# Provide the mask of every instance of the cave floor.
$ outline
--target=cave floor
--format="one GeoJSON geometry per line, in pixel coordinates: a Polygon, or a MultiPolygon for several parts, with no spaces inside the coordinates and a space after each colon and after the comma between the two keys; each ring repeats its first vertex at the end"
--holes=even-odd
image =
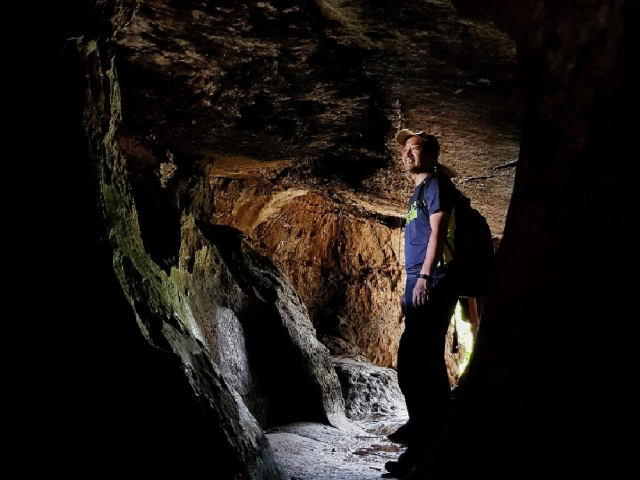
{"type": "Polygon", "coordinates": [[[368,480],[379,479],[386,471],[383,464],[390,460],[396,460],[405,448],[390,441],[385,437],[405,422],[407,418],[385,417],[377,419],[364,421],[351,421],[349,428],[336,428],[325,424],[300,422],[274,428],[267,431],[267,437],[274,451],[276,458],[285,474],[292,480],[368,480]]]}

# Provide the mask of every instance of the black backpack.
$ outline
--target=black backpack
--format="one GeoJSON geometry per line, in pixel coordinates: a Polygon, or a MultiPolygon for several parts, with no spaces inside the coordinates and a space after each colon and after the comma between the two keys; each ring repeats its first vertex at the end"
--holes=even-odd
{"type": "MultiPolygon", "coordinates": [[[[480,212],[472,207],[470,199],[456,188],[456,198],[453,214],[455,222],[453,245],[448,244],[451,239],[447,239],[447,246],[453,254],[453,258],[450,263],[450,269],[458,279],[459,297],[479,297],[485,292],[495,253],[492,234],[486,219],[480,212]]],[[[421,185],[418,206],[421,209],[425,208],[423,194],[427,181],[421,185]]]]}

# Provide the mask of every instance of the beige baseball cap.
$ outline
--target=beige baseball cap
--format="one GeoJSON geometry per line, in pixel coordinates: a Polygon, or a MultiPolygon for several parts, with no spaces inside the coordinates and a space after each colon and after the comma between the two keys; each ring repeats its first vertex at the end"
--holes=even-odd
{"type": "Polygon", "coordinates": [[[412,136],[417,136],[424,140],[428,142],[432,139],[433,136],[423,131],[417,131],[415,132],[411,130],[407,129],[401,129],[396,135],[395,139],[399,144],[403,146],[408,138],[412,136]]]}

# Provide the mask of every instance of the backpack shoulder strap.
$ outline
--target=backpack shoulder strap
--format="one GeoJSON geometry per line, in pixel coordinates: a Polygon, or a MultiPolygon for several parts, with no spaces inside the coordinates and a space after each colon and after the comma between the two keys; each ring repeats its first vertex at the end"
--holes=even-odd
{"type": "MultiPolygon", "coordinates": [[[[431,175],[421,183],[417,202],[416,207],[421,210],[428,216],[425,209],[427,208],[427,204],[424,196],[426,189],[433,178],[433,176],[431,175]]],[[[467,203],[470,200],[454,185],[453,187],[455,196],[454,201],[454,208],[459,205],[459,201],[466,199],[467,203]]]]}

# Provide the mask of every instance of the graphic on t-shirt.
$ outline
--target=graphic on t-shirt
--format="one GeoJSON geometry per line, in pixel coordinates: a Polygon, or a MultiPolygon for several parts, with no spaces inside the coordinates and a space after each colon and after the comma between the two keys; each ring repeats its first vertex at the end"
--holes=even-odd
{"type": "Polygon", "coordinates": [[[417,201],[414,201],[410,206],[410,207],[406,215],[406,225],[410,225],[411,221],[417,218],[418,212],[417,201]]]}

